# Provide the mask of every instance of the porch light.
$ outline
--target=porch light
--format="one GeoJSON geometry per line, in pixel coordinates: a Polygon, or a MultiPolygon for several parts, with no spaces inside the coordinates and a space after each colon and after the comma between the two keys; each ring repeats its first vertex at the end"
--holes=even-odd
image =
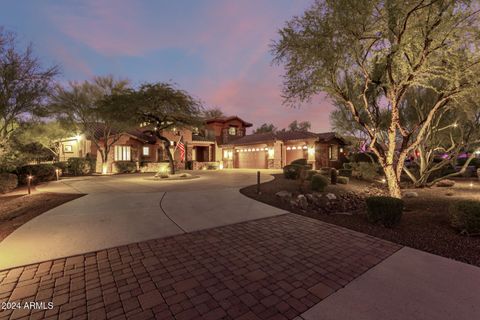
{"type": "Polygon", "coordinates": [[[239,153],[240,151],[241,150],[237,149],[236,152],[239,153]]]}
{"type": "Polygon", "coordinates": [[[262,150],[267,151],[269,149],[266,147],[262,150]]]}
{"type": "Polygon", "coordinates": [[[249,152],[251,152],[253,150],[249,148],[249,149],[246,150],[249,152]]]}
{"type": "Polygon", "coordinates": [[[344,151],[342,147],[340,147],[339,150],[340,153],[344,153],[342,152],[344,151]]]}
{"type": "Polygon", "coordinates": [[[307,150],[305,149],[307,149],[309,148],[305,145],[304,144],[303,149],[307,150]]]}
{"type": "Polygon", "coordinates": [[[174,146],[174,141],[170,141],[170,145],[173,146],[174,146]]]}
{"type": "Polygon", "coordinates": [[[290,150],[293,149],[289,146],[288,145],[287,150],[290,150]]]}
{"type": "Polygon", "coordinates": [[[255,151],[260,151],[259,147],[258,149],[257,147],[255,151]]]}
{"type": "Polygon", "coordinates": [[[292,150],[296,150],[297,148],[298,147],[294,146],[293,145],[292,150]]]}
{"type": "Polygon", "coordinates": [[[315,150],[314,147],[310,147],[309,149],[308,147],[308,155],[314,155],[315,154],[315,150]]]}

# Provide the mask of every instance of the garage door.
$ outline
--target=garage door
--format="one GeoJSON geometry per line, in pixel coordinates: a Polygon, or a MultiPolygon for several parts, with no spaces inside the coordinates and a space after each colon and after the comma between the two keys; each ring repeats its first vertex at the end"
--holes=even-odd
{"type": "Polygon", "coordinates": [[[306,159],[306,150],[299,149],[293,150],[288,150],[287,148],[286,153],[286,163],[289,164],[293,161],[299,159],[306,159]]]}
{"type": "Polygon", "coordinates": [[[267,168],[267,152],[265,151],[252,151],[250,152],[240,152],[236,153],[237,157],[237,167],[240,168],[256,168],[263,169],[267,168]]]}

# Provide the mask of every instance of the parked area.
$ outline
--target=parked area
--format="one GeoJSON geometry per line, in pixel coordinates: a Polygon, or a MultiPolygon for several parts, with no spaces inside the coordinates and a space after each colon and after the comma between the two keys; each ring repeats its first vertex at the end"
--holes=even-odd
{"type": "Polygon", "coordinates": [[[480,266],[480,237],[463,235],[451,226],[449,212],[449,208],[452,203],[459,200],[470,199],[480,200],[480,183],[472,179],[456,179],[453,187],[440,187],[436,186],[429,188],[404,190],[405,209],[398,226],[387,228],[382,225],[369,223],[366,217],[365,198],[371,196],[382,195],[386,193],[385,185],[379,182],[373,183],[351,178],[348,184],[328,185],[323,192],[316,192],[311,190],[309,181],[305,182],[301,192],[299,180],[286,179],[282,174],[276,174],[274,180],[261,184],[261,194],[257,194],[256,186],[247,187],[241,190],[243,194],[263,202],[279,208],[378,237],[397,243],[475,265],[480,266]],[[304,208],[298,198],[300,194],[306,194],[304,208]],[[412,193],[412,197],[407,197],[412,193]]]}

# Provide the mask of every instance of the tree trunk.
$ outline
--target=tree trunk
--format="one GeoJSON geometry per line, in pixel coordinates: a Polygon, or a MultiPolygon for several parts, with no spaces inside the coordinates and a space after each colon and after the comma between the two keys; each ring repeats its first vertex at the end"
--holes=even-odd
{"type": "Polygon", "coordinates": [[[166,142],[164,139],[164,145],[170,165],[170,174],[175,174],[175,168],[174,164],[173,157],[170,151],[170,141],[167,140],[166,142]]]}
{"type": "Polygon", "coordinates": [[[399,180],[397,177],[395,168],[391,165],[387,165],[383,168],[385,173],[387,185],[388,187],[390,197],[401,198],[401,191],[400,187],[399,180]]]}

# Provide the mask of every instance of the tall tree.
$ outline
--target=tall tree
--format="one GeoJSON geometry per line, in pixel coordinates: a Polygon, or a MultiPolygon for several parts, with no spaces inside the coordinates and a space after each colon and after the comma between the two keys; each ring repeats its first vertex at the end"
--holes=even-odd
{"type": "Polygon", "coordinates": [[[479,20],[476,1],[436,0],[337,0],[317,0],[303,16],[292,18],[280,32],[280,39],[273,44],[274,61],[285,65],[284,95],[288,104],[310,99],[314,95],[322,91],[327,93],[350,113],[354,121],[364,128],[368,135],[370,148],[376,154],[385,174],[390,195],[394,197],[401,197],[399,182],[406,158],[424,139],[436,114],[443,111],[450,100],[460,101],[468,93],[479,86],[480,56],[478,49],[479,20]],[[401,119],[402,109],[411,107],[404,103],[406,93],[411,89],[432,88],[438,94],[431,103],[425,116],[413,126],[407,126],[401,119]],[[380,114],[384,110],[388,111],[387,137],[382,135],[380,114]]]}
{"type": "Polygon", "coordinates": [[[136,117],[139,123],[144,123],[152,129],[144,132],[156,138],[163,142],[165,151],[170,163],[170,173],[175,175],[175,166],[170,149],[171,141],[163,134],[168,130],[175,128],[188,128],[197,127],[203,123],[203,109],[201,103],[186,92],[177,88],[169,83],[156,83],[152,84],[144,84],[137,90],[130,90],[127,94],[113,95],[109,100],[109,104],[120,106],[124,105],[126,109],[131,108],[136,108],[136,117]]]}
{"type": "Polygon", "coordinates": [[[41,113],[46,105],[46,99],[51,91],[54,77],[58,74],[58,67],[54,66],[53,67],[43,68],[40,62],[33,54],[32,46],[28,45],[25,49],[20,49],[17,45],[15,34],[3,30],[0,26],[0,157],[6,152],[11,134],[18,126],[21,117],[25,118],[32,115],[41,113]]]}
{"type": "Polygon", "coordinates": [[[263,123],[262,125],[257,128],[253,131],[253,134],[265,133],[276,132],[277,130],[277,129],[272,123],[266,124],[268,123],[263,123]]]}
{"type": "Polygon", "coordinates": [[[57,121],[50,121],[46,122],[40,121],[35,121],[22,124],[16,138],[17,142],[24,145],[35,143],[40,145],[45,149],[49,151],[54,160],[59,161],[60,149],[60,141],[62,140],[77,135],[70,125],[57,121]]]}
{"type": "Polygon", "coordinates": [[[202,113],[204,118],[207,119],[219,118],[225,116],[225,115],[221,109],[217,107],[215,107],[213,108],[204,110],[202,113]]]}
{"type": "Polygon", "coordinates": [[[122,104],[115,105],[110,103],[105,103],[108,97],[115,94],[120,94],[128,89],[128,80],[116,80],[111,76],[96,77],[91,81],[85,81],[81,83],[70,82],[68,89],[57,85],[55,94],[52,99],[54,107],[60,119],[70,122],[71,125],[78,127],[79,131],[84,132],[87,136],[95,145],[99,151],[102,163],[102,172],[107,173],[107,162],[111,149],[121,136],[120,133],[130,128],[134,124],[135,106],[122,104]]]}
{"type": "Polygon", "coordinates": [[[296,132],[297,131],[309,131],[311,127],[311,123],[308,121],[304,121],[298,122],[297,120],[293,120],[288,126],[288,131],[296,132]]]}

